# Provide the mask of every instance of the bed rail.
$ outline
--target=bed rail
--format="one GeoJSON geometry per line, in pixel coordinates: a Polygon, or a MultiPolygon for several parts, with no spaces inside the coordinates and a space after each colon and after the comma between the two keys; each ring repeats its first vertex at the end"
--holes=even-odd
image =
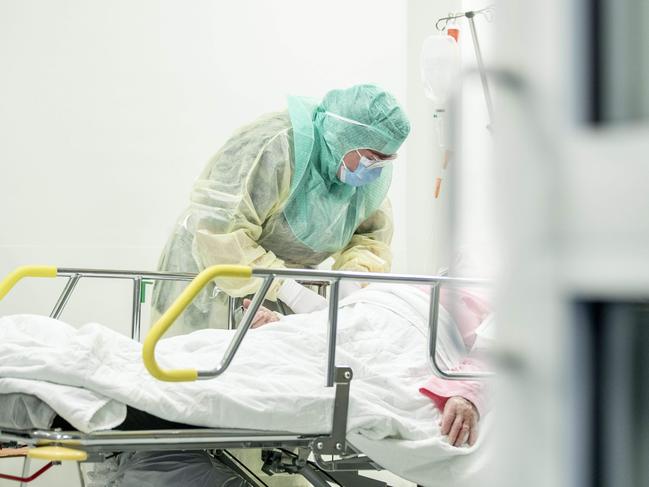
{"type": "MultiPolygon", "coordinates": [[[[439,308],[439,293],[441,286],[488,286],[492,283],[486,279],[472,279],[443,276],[429,276],[417,275],[290,269],[250,269],[244,266],[216,266],[206,269],[202,274],[78,268],[59,268],[52,266],[24,266],[18,268],[6,276],[0,283],[0,299],[1,301],[20,280],[26,277],[67,277],[68,281],[61,293],[50,315],[54,318],[59,318],[81,278],[124,279],[133,281],[132,318],[131,335],[133,339],[140,341],[141,317],[141,307],[143,300],[144,286],[148,283],[161,280],[192,281],[202,275],[201,280],[214,271],[209,269],[220,268],[222,273],[224,268],[235,269],[239,272],[246,268],[246,277],[261,277],[264,283],[256,295],[250,308],[243,318],[237,333],[223,359],[215,369],[204,371],[196,371],[196,377],[200,379],[215,377],[227,369],[243,338],[257,309],[261,304],[270,284],[277,278],[290,278],[317,285],[321,293],[324,286],[329,286],[329,333],[326,384],[329,388],[334,385],[338,295],[338,284],[344,280],[367,282],[417,284],[431,286],[431,295],[429,317],[429,359],[433,371],[437,376],[449,380],[485,379],[494,375],[487,372],[454,372],[443,370],[437,362],[436,355],[439,308]]],[[[232,311],[234,301],[229,304],[232,311]]]]}
{"type": "Polygon", "coordinates": [[[486,286],[491,282],[484,279],[453,278],[446,276],[430,276],[290,269],[254,269],[244,266],[230,266],[216,265],[208,268],[198,274],[130,271],[74,268],[59,268],[48,266],[26,266],[17,269],[0,282],[0,301],[23,277],[68,277],[68,280],[50,316],[57,318],[62,312],[78,282],[82,278],[129,279],[133,281],[133,338],[139,338],[143,283],[156,280],[173,280],[190,281],[187,287],[151,328],[143,344],[143,361],[148,371],[156,378],[167,381],[187,381],[211,379],[224,373],[231,363],[252,323],[254,317],[275,279],[295,279],[302,283],[327,283],[329,290],[327,363],[325,382],[326,387],[334,387],[333,421],[331,433],[307,439],[316,455],[340,455],[347,451],[346,435],[350,385],[354,373],[350,368],[336,365],[336,343],[338,323],[339,285],[345,280],[369,283],[391,283],[427,285],[431,288],[429,315],[429,359],[433,372],[442,378],[452,380],[489,378],[493,374],[486,372],[461,373],[445,371],[439,367],[436,358],[436,350],[440,289],[442,285],[457,286],[486,286]],[[208,370],[185,369],[181,370],[166,370],[160,367],[155,358],[155,348],[162,335],[173,325],[174,321],[207,284],[216,278],[258,278],[262,280],[259,289],[245,313],[223,357],[215,368],[208,370]]]}
{"type": "MultiPolygon", "coordinates": [[[[165,370],[160,367],[155,358],[155,348],[158,342],[178,317],[208,283],[218,277],[242,278],[247,279],[252,276],[252,269],[245,266],[234,266],[216,265],[208,268],[197,275],[151,328],[144,342],[142,352],[143,361],[149,373],[160,380],[167,381],[190,381],[215,377],[226,370],[239,347],[244,335],[252,322],[252,316],[250,312],[246,313],[242,325],[238,328],[232,341],[226,352],[221,364],[214,371],[208,372],[198,371],[194,369],[174,370],[165,370]]],[[[250,308],[256,313],[268,290],[272,279],[266,279],[256,295],[250,308]]]]}

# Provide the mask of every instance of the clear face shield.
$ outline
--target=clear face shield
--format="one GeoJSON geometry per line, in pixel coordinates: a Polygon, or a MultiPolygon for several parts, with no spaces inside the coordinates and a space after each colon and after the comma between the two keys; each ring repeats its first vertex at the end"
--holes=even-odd
{"type": "Polygon", "coordinates": [[[349,152],[342,157],[339,173],[339,179],[344,183],[356,187],[368,184],[379,178],[384,167],[395,159],[396,155],[385,156],[369,149],[356,149],[349,152]]]}
{"type": "Polygon", "coordinates": [[[393,161],[397,156],[393,154],[383,154],[365,144],[371,144],[375,139],[374,130],[368,125],[331,112],[325,112],[326,116],[336,121],[333,130],[327,130],[325,138],[335,147],[342,148],[346,147],[350,149],[342,155],[338,161],[338,177],[342,182],[355,187],[366,185],[380,177],[383,168],[393,161]]]}
{"type": "MultiPolygon", "coordinates": [[[[396,154],[389,155],[381,154],[369,148],[359,148],[349,153],[356,153],[359,160],[359,164],[361,164],[371,168],[383,168],[395,160],[397,156],[396,154]]],[[[346,154],[343,160],[345,160],[346,154]]]]}

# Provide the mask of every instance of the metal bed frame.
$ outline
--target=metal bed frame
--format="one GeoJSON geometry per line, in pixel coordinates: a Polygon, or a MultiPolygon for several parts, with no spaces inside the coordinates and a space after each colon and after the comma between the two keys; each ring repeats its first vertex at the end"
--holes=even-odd
{"type": "Polygon", "coordinates": [[[429,328],[428,355],[432,370],[437,376],[449,380],[483,380],[493,375],[488,372],[461,373],[445,371],[437,364],[436,349],[440,289],[442,285],[461,286],[483,286],[491,284],[488,280],[447,277],[291,269],[253,269],[242,266],[213,266],[197,274],[26,266],[17,269],[0,282],[0,300],[23,277],[68,277],[67,281],[50,315],[56,319],[60,316],[81,278],[125,279],[133,281],[131,338],[140,341],[141,313],[145,283],[158,280],[190,281],[188,285],[178,298],[151,328],[143,345],[143,360],[150,373],[159,379],[175,381],[208,379],[218,376],[227,370],[267,293],[275,278],[295,279],[304,284],[315,283],[321,288],[329,287],[327,367],[325,377],[325,387],[334,387],[333,420],[330,430],[318,435],[303,435],[290,432],[234,429],[186,429],[131,431],[110,430],[86,434],[77,431],[39,430],[18,431],[0,428],[0,442],[14,447],[25,445],[29,447],[21,477],[11,477],[14,481],[29,482],[36,477],[27,475],[30,458],[46,459],[55,464],[63,460],[82,462],[99,462],[115,452],[174,450],[222,450],[230,448],[297,449],[296,456],[276,457],[266,464],[271,472],[300,473],[315,486],[328,486],[327,479],[336,478],[340,485],[381,486],[387,484],[357,475],[359,470],[382,470],[380,466],[347,443],[346,432],[350,385],[354,372],[348,367],[336,365],[336,341],[338,317],[339,286],[341,281],[348,280],[370,283],[393,283],[426,285],[432,288],[429,310],[429,328]],[[162,370],[155,361],[155,347],[159,339],[202,288],[217,277],[262,278],[260,288],[238,326],[234,322],[232,311],[235,307],[231,298],[228,327],[237,329],[219,365],[210,370],[162,370]],[[315,459],[315,466],[307,462],[311,453],[315,459]]]}

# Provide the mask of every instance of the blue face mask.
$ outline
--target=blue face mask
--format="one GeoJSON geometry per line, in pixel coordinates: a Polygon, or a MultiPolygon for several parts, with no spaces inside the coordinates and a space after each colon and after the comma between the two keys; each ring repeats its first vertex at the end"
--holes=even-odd
{"type": "Polygon", "coordinates": [[[376,162],[361,155],[360,161],[355,171],[352,171],[348,169],[343,160],[340,179],[344,183],[354,187],[362,186],[370,183],[376,180],[381,175],[383,167],[371,167],[376,162]]]}

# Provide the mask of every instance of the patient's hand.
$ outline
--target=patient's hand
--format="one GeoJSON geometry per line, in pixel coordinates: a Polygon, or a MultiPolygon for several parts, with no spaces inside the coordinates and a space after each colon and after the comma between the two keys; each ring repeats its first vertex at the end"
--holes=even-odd
{"type": "MultiPolygon", "coordinates": [[[[251,328],[257,328],[269,323],[279,321],[280,317],[278,314],[262,306],[260,306],[255,316],[252,321],[251,328]]],[[[251,299],[244,299],[243,304],[244,309],[247,310],[251,303],[251,299]]]]}
{"type": "Polygon", "coordinates": [[[468,442],[469,446],[473,446],[477,440],[478,430],[478,420],[479,416],[476,407],[468,400],[459,396],[454,396],[447,400],[444,409],[440,425],[442,435],[448,435],[450,445],[458,447],[468,442]]]}

